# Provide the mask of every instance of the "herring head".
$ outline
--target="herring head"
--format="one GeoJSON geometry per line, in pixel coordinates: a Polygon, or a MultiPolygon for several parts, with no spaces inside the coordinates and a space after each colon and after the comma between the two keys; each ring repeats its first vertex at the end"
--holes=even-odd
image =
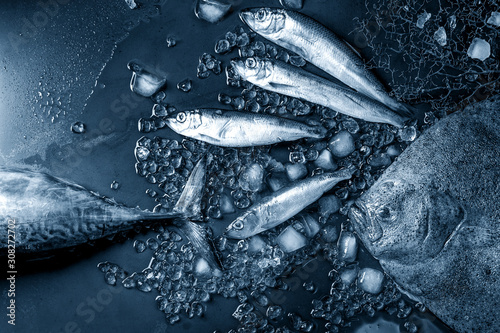
{"type": "Polygon", "coordinates": [[[191,131],[195,131],[201,124],[201,115],[195,110],[193,111],[181,111],[171,114],[166,120],[168,126],[174,131],[179,134],[188,136],[191,131]]]}
{"type": "Polygon", "coordinates": [[[369,251],[379,260],[421,260],[423,256],[428,254],[425,248],[425,242],[429,232],[428,221],[428,208],[426,204],[425,195],[414,185],[408,182],[397,179],[380,180],[357,200],[349,212],[349,217],[356,231],[369,251]]]}
{"type": "Polygon", "coordinates": [[[286,17],[283,9],[275,8],[267,8],[248,8],[241,11],[239,15],[241,20],[251,28],[252,30],[265,37],[274,37],[278,35],[284,30],[286,17]]]}
{"type": "Polygon", "coordinates": [[[231,64],[234,70],[238,76],[242,79],[250,82],[256,84],[261,85],[266,84],[270,75],[270,71],[267,70],[268,65],[265,59],[263,59],[256,57],[251,57],[247,58],[238,58],[231,60],[231,64]]]}
{"type": "Polygon", "coordinates": [[[225,232],[226,237],[236,239],[245,239],[264,231],[261,227],[259,218],[251,211],[247,211],[241,216],[235,219],[227,228],[225,232]]]}

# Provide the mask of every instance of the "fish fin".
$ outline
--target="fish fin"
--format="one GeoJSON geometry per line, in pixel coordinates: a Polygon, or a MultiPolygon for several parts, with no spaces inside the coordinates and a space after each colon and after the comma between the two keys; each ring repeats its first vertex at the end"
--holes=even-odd
{"type": "Polygon", "coordinates": [[[481,246],[485,246],[487,247],[491,246],[495,246],[500,243],[500,230],[495,230],[477,226],[466,226],[461,228],[461,232],[467,235],[468,240],[474,240],[474,242],[482,244],[481,246]]]}
{"type": "Polygon", "coordinates": [[[363,58],[358,50],[352,45],[348,42],[344,40],[343,40],[346,45],[350,48],[353,53],[361,59],[363,59],[363,58]]]}
{"type": "Polygon", "coordinates": [[[280,90],[294,88],[294,86],[288,84],[278,83],[274,83],[272,82],[267,84],[273,88],[273,89],[280,90]]]}
{"type": "Polygon", "coordinates": [[[194,220],[202,220],[201,205],[201,200],[203,193],[206,175],[206,157],[203,156],[193,169],[190,175],[182,193],[173,209],[173,213],[181,214],[185,217],[194,220]]]}
{"type": "MultiPolygon", "coordinates": [[[[221,129],[220,128],[219,135],[220,137],[225,139],[229,138],[233,138],[235,133],[231,133],[232,130],[233,132],[235,128],[238,128],[232,125],[234,125],[232,120],[228,120],[221,129]]],[[[238,132],[240,131],[238,130],[237,130],[238,132]]]]}
{"type": "Polygon", "coordinates": [[[399,107],[396,111],[401,115],[410,119],[415,118],[418,112],[418,109],[412,106],[401,103],[399,103],[399,107]]]}
{"type": "Polygon", "coordinates": [[[180,230],[193,245],[197,249],[199,253],[209,264],[213,269],[217,269],[222,270],[222,266],[220,254],[216,248],[212,238],[209,235],[206,229],[198,224],[190,221],[183,221],[184,223],[178,225],[180,230]]]}

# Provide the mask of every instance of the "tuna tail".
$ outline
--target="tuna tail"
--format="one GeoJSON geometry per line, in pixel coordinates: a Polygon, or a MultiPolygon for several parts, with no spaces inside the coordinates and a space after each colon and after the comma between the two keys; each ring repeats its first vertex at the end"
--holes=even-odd
{"type": "Polygon", "coordinates": [[[194,167],[181,195],[178,200],[173,210],[174,213],[178,213],[191,220],[197,221],[201,221],[203,217],[201,210],[201,202],[206,176],[206,158],[204,155],[194,167]]]}
{"type": "Polygon", "coordinates": [[[199,253],[209,264],[213,269],[222,269],[222,265],[219,253],[215,246],[213,240],[210,236],[205,228],[193,222],[189,221],[182,221],[182,224],[179,225],[180,230],[199,252],[199,253]]]}
{"type": "Polygon", "coordinates": [[[204,155],[193,169],[181,195],[173,209],[173,215],[181,215],[183,219],[178,219],[176,224],[181,231],[199,252],[202,257],[209,263],[212,268],[221,268],[222,266],[219,255],[211,238],[205,228],[192,222],[192,220],[201,221],[203,217],[201,209],[201,200],[203,193],[206,175],[206,169],[207,161],[204,155]]]}

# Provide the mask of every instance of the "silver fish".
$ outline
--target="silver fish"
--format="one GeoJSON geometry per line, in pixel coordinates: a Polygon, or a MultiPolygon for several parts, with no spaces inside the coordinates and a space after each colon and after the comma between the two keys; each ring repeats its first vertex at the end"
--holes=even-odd
{"type": "Polygon", "coordinates": [[[193,212],[198,215],[199,209],[193,209],[190,204],[198,204],[203,191],[205,172],[205,162],[203,157],[193,170],[179,201],[173,212],[157,213],[143,211],[137,208],[131,208],[121,205],[110,199],[100,196],[76,184],[37,171],[5,168],[0,169],[0,223],[1,227],[0,252],[5,252],[15,244],[16,253],[21,253],[37,256],[41,253],[48,253],[59,249],[73,247],[129,230],[136,226],[156,221],[176,221],[179,227],[194,244],[205,244],[201,253],[213,264],[215,260],[209,251],[210,247],[201,227],[187,220],[193,212]]]}
{"type": "Polygon", "coordinates": [[[234,69],[240,77],[264,89],[304,100],[330,108],[344,114],[371,122],[387,123],[398,127],[402,127],[406,118],[393,111],[381,103],[350,89],[337,84],[304,70],[277,60],[254,57],[245,59],[235,59],[231,62],[234,69]]]}
{"type": "Polygon", "coordinates": [[[167,125],[173,130],[179,134],[186,136],[218,146],[231,147],[242,147],[268,145],[285,141],[294,141],[303,138],[322,138],[326,135],[327,131],[323,126],[311,126],[297,121],[264,114],[251,113],[232,111],[224,111],[216,109],[197,109],[190,111],[182,111],[176,113],[167,119],[167,125]]]}
{"type": "Polygon", "coordinates": [[[394,110],[409,114],[408,108],[388,95],[382,83],[365,66],[362,59],[354,52],[352,47],[327,28],[312,18],[295,11],[276,8],[249,8],[240,12],[240,18],[254,31],[269,40],[300,55],[307,61],[313,64],[357,91],[378,101],[394,110]]]}
{"type": "Polygon", "coordinates": [[[350,179],[355,170],[354,168],[347,168],[336,172],[326,173],[308,178],[294,183],[289,186],[284,187],[268,196],[263,198],[259,203],[253,205],[240,216],[233,221],[228,227],[225,234],[228,238],[244,239],[252,236],[274,227],[293,217],[305,208],[319,199],[323,194],[331,189],[339,182],[345,180],[350,179]]]}
{"type": "Polygon", "coordinates": [[[367,249],[379,260],[383,268],[406,294],[425,305],[439,318],[456,331],[463,332],[500,332],[500,181],[500,120],[499,115],[500,97],[484,101],[448,116],[429,129],[406,150],[398,158],[371,188],[356,201],[349,214],[354,227],[367,249]]]}

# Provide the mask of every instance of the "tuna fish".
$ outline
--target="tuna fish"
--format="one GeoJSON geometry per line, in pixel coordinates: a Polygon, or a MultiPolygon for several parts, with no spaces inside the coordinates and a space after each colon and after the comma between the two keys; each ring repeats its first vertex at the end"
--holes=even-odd
{"type": "Polygon", "coordinates": [[[304,100],[327,107],[350,116],[372,122],[388,123],[398,127],[402,127],[406,119],[386,106],[351,89],[342,86],[304,70],[277,60],[254,57],[244,59],[236,59],[232,61],[232,66],[240,77],[264,89],[304,100]]]}
{"type": "Polygon", "coordinates": [[[215,259],[210,251],[211,247],[201,227],[187,220],[192,214],[199,215],[199,209],[193,209],[191,204],[198,204],[204,187],[205,162],[203,157],[195,167],[176,207],[173,212],[161,213],[148,212],[118,204],[113,200],[98,195],[76,184],[33,170],[1,168],[0,173],[0,222],[1,226],[0,251],[4,253],[10,248],[15,248],[16,253],[38,256],[60,249],[73,247],[130,230],[136,226],[158,221],[175,222],[194,244],[204,244],[200,252],[214,264],[215,259]]]}
{"type": "Polygon", "coordinates": [[[398,158],[382,175],[378,181],[356,201],[349,214],[354,228],[368,250],[379,260],[383,268],[409,297],[424,304],[439,318],[458,332],[500,332],[500,181],[500,121],[499,117],[500,97],[468,107],[445,118],[429,129],[406,150],[398,158]]]}
{"type": "Polygon", "coordinates": [[[311,126],[297,121],[264,114],[251,113],[232,111],[224,111],[216,109],[198,109],[191,111],[182,111],[172,115],[167,120],[167,125],[173,130],[179,134],[186,136],[215,145],[227,147],[242,147],[268,145],[285,141],[294,141],[303,138],[323,138],[326,134],[327,130],[321,126],[311,126]]]}
{"type": "Polygon", "coordinates": [[[304,180],[296,182],[286,187],[280,189],[270,195],[265,197],[258,203],[253,205],[234,221],[229,225],[226,231],[226,236],[230,238],[243,239],[247,238],[279,225],[297,214],[305,208],[319,199],[323,194],[331,189],[341,181],[350,179],[355,170],[354,168],[349,168],[334,172],[326,173],[308,178],[304,180]]]}
{"type": "Polygon", "coordinates": [[[240,17],[252,30],[273,42],[300,55],[306,60],[344,83],[359,92],[384,104],[394,110],[398,110],[405,114],[409,113],[408,108],[388,95],[382,83],[365,66],[363,61],[350,45],[320,23],[307,16],[295,11],[276,8],[250,8],[241,11],[240,17]]]}

